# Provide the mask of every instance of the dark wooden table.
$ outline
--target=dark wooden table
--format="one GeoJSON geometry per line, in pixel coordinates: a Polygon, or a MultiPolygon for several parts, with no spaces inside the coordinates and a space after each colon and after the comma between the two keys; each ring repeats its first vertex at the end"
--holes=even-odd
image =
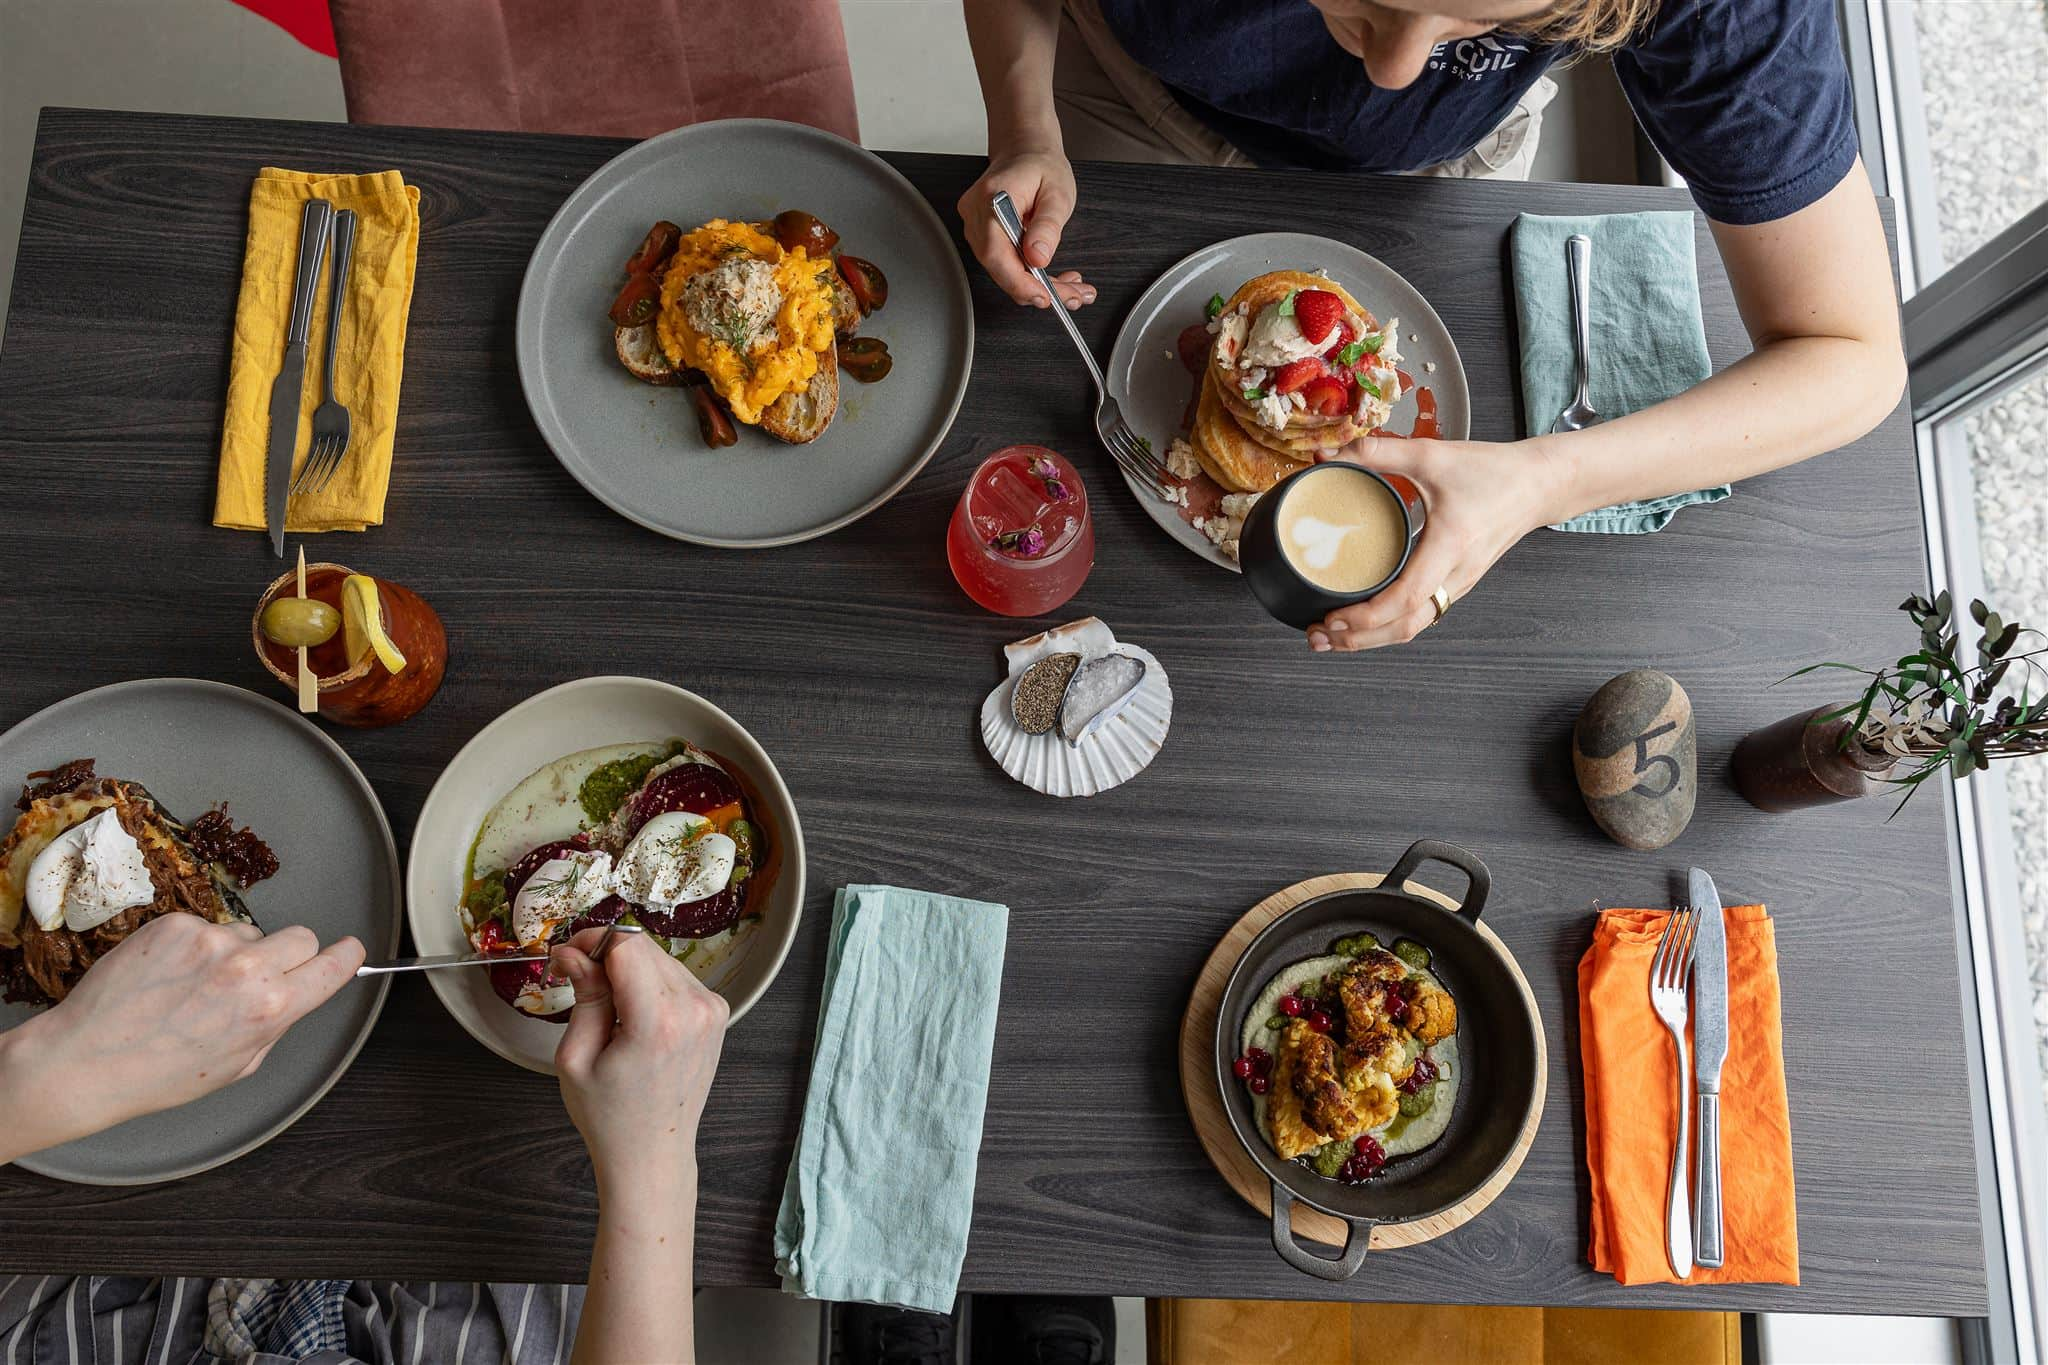
{"type": "MultiPolygon", "coordinates": [[[[1931,792],[1887,826],[1888,802],[1774,819],[1745,806],[1725,778],[1726,755],[1746,729],[1831,696],[1825,681],[1765,687],[1807,661],[1878,658],[1900,638],[1896,603],[1926,579],[1920,510],[1904,411],[1854,447],[1770,476],[1648,538],[1533,535],[1418,644],[1361,657],[1322,657],[1149,523],[1093,449],[1085,381],[1048,318],[1007,305],[973,268],[979,338],[970,393],[940,457],[891,504],[840,534],[765,554],[713,551],[666,541],[607,512],[557,466],[530,423],[512,363],[512,320],[525,258],[559,201],[622,144],[596,140],[51,110],[39,127],[0,379],[1,726],[97,683],[184,674],[271,689],[246,645],[249,607],[276,567],[262,538],[208,525],[249,178],[258,166],[401,171],[422,190],[424,224],[388,524],[332,551],[424,591],[448,623],[453,667],[439,699],[402,728],[337,736],[378,787],[403,847],[432,779],[477,728],[532,691],[590,672],[640,673],[686,684],[734,711],[776,758],[802,809],[812,859],[805,922],[777,986],[731,1035],[703,1129],[698,1271],[705,1283],[771,1283],[771,1225],[804,1093],[832,887],[876,879],[1008,901],[1012,926],[965,1289],[1973,1314],[1986,1307],[1942,797],[1931,792]],[[1376,1257],[1344,1287],[1300,1276],[1273,1256],[1264,1223],[1207,1166],[1181,1104],[1175,1032],[1194,973],[1222,930],[1267,892],[1318,872],[1380,868],[1422,834],[1463,842],[1491,864],[1496,890],[1488,918],[1524,965],[1545,1015],[1553,1080],[1539,1138],[1518,1180],[1482,1218],[1430,1246],[1376,1257]],[[1589,1269],[1574,969],[1598,905],[1670,904],[1691,862],[1712,868],[1729,898],[1768,900],[1780,935],[1804,1288],[1623,1289],[1589,1269]],[[1068,616],[1096,613],[1164,660],[1177,693],[1173,736],[1147,774],[1103,798],[1061,804],[1007,781],[981,751],[974,714],[1019,626],[972,608],[948,577],[942,531],[966,473],[991,448],[1039,440],[1079,456],[1096,491],[1099,562],[1068,616]],[[1568,726],[1601,680],[1642,663],[1674,672],[1697,704],[1703,779],[1692,829],[1665,853],[1627,853],[1596,832],[1572,787],[1568,726]]],[[[332,1094],[270,1146],[209,1174],[153,1189],[85,1189],[0,1170],[0,1269],[580,1280],[596,1213],[587,1159],[549,1080],[512,1068],[467,1037],[420,980],[398,980],[370,1043],[332,1094]]],[[[1198,245],[1284,216],[1379,255],[1431,297],[1466,357],[1479,438],[1519,431],[1503,240],[1514,214],[1684,206],[1682,194],[1635,189],[1088,166],[1062,257],[1101,287],[1081,326],[1104,355],[1128,303],[1168,265],[1198,245]]],[[[1700,268],[1711,351],[1725,365],[1747,345],[1702,223],[1700,268]]],[[[947,214],[977,163],[922,155],[890,158],[947,214]]]]}

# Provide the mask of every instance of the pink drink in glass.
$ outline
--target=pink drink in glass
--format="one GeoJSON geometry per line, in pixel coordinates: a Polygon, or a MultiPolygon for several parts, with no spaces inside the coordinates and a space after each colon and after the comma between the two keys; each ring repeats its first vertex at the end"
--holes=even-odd
{"type": "Polygon", "coordinates": [[[1039,446],[1011,446],[995,453],[974,472],[955,510],[947,537],[948,558],[955,578],[968,595],[987,610],[1010,616],[1037,616],[1056,610],[1079,590],[1092,568],[1095,546],[1085,487],[1070,462],[1055,452],[1039,446]]]}

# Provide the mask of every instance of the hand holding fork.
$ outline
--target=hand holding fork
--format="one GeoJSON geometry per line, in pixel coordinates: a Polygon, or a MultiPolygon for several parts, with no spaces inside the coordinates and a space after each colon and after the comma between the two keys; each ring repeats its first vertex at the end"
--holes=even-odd
{"type": "MultiPolygon", "coordinates": [[[[1099,438],[1122,470],[1133,481],[1159,499],[1166,500],[1174,485],[1161,458],[1151,450],[1149,443],[1131,431],[1115,400],[1109,394],[1104,376],[1067,308],[1054,306],[1049,310],[1057,317],[1081,355],[1099,394],[1094,424],[1099,438]]],[[[992,198],[994,216],[1012,243],[1019,246],[1020,260],[1023,231],[1021,219],[1007,192],[998,190],[992,198]]],[[[1059,296],[1045,269],[1026,262],[1027,267],[1048,298],[1057,300],[1059,296]]]]}

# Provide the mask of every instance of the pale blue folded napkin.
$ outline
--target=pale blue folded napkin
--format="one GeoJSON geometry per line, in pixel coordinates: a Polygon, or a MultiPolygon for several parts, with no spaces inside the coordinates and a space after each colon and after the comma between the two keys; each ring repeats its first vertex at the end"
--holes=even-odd
{"type": "Polygon", "coordinates": [[[818,1299],[889,1304],[942,1314],[952,1310],[968,1237],[1006,941],[1007,906],[884,886],[854,885],[836,895],[810,1087],[776,1225],[775,1249],[784,1291],[818,1299]]]}
{"type": "MultiPolygon", "coordinates": [[[[1666,211],[1594,216],[1519,216],[1512,230],[1512,261],[1521,350],[1521,378],[1528,435],[1544,434],[1572,396],[1574,377],[1571,307],[1565,253],[1566,238],[1578,232],[1592,240],[1590,400],[1597,412],[1611,420],[1670,398],[1709,377],[1712,370],[1703,329],[1695,263],[1693,215],[1686,211],[1666,211]]],[[[1572,518],[1554,530],[1640,534],[1662,529],[1681,507],[1726,499],[1732,489],[1724,485],[1600,509],[1572,518]]]]}

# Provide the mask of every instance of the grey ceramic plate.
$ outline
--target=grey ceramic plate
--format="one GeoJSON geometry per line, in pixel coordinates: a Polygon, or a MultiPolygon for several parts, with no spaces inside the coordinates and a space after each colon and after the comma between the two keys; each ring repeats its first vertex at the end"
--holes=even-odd
{"type": "MultiPolygon", "coordinates": [[[[149,679],[101,687],[50,706],[0,736],[0,794],[10,826],[13,795],[27,773],[81,757],[93,757],[100,773],[139,781],[179,819],[190,820],[218,801],[265,839],[280,859],[279,873],[245,892],[245,901],[261,928],[305,923],[325,942],[349,933],[361,939],[372,959],[395,956],[399,943],[400,885],[396,848],[381,806],[360,771],[331,739],[285,707],[239,688],[195,679],[149,679]]],[[[388,978],[355,981],[280,1039],[256,1075],[183,1107],[143,1117],[19,1161],[23,1167],[55,1178],[108,1186],[175,1179],[217,1166],[262,1145],[294,1122],[322,1096],[353,1060],[381,1009],[388,978]]],[[[0,1005],[0,1031],[22,1023],[37,1011],[22,1005],[0,1005]]]]}
{"type": "MultiPolygon", "coordinates": [[[[1203,320],[1208,300],[1217,293],[1229,298],[1247,279],[1275,270],[1325,271],[1380,319],[1398,318],[1403,370],[1433,391],[1438,404],[1440,433],[1447,439],[1466,439],[1470,430],[1470,399],[1461,358],[1444,323],[1419,292],[1390,267],[1363,251],[1330,239],[1299,233],[1272,232],[1248,235],[1213,244],[1186,257],[1163,274],[1134,305],[1117,338],[1106,373],[1109,389],[1133,429],[1148,438],[1162,455],[1179,428],[1194,382],[1177,357],[1176,340],[1186,325],[1203,320]]],[[[1168,505],[1125,478],[1131,493],[1166,532],[1212,563],[1236,572],[1237,566],[1168,505]]],[[[1397,404],[1387,429],[1398,433],[1412,429],[1417,400],[1411,393],[1397,404]]]]}
{"type": "Polygon", "coordinates": [[[683,127],[636,145],[601,167],[573,193],[547,226],[529,262],[517,313],[516,354],[523,388],[539,430],[566,469],[599,500],[642,526],[682,540],[718,546],[765,547],[801,541],[838,529],[878,507],[905,485],[936,451],[954,419],[967,384],[975,333],[968,284],[950,231],[907,180],[873,155],[827,132],[769,120],[735,120],[683,127]],[[821,438],[803,447],[784,445],[744,425],[733,448],[706,448],[686,389],[651,387],[632,378],[616,360],[607,309],[623,283],[623,265],[654,222],[665,218],[689,230],[713,218],[762,220],[787,207],[810,211],[840,233],[842,248],[879,266],[889,282],[889,303],[861,327],[886,341],[894,358],[893,372],[873,386],[843,381],[839,413],[821,438]]]}

